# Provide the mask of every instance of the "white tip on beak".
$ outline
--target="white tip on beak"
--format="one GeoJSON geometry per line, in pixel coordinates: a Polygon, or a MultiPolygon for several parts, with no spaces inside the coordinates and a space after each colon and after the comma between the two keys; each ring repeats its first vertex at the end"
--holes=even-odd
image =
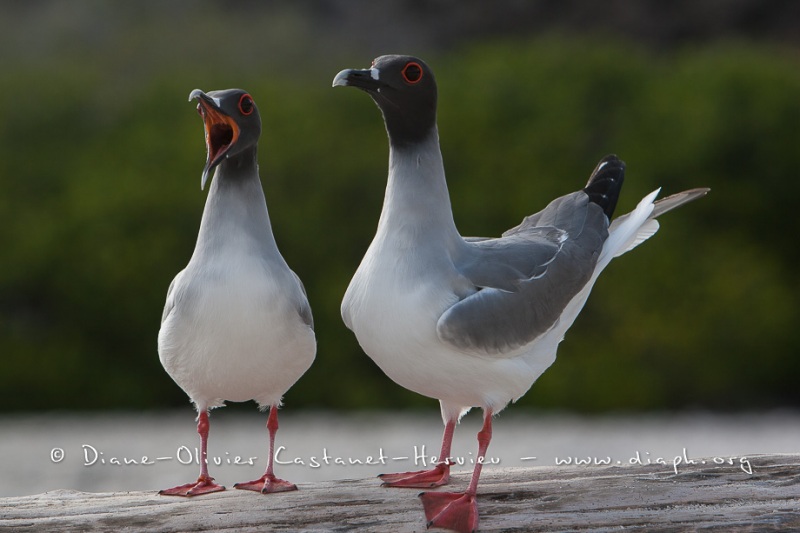
{"type": "Polygon", "coordinates": [[[332,87],[341,86],[347,86],[348,82],[347,78],[351,70],[350,69],[346,69],[339,72],[335,77],[332,84],[332,87]]]}
{"type": "Polygon", "coordinates": [[[348,78],[355,73],[360,76],[367,72],[372,80],[377,81],[380,79],[380,74],[379,69],[373,67],[368,70],[346,69],[339,72],[335,77],[332,85],[333,87],[340,86],[347,86],[351,85],[348,78]]]}

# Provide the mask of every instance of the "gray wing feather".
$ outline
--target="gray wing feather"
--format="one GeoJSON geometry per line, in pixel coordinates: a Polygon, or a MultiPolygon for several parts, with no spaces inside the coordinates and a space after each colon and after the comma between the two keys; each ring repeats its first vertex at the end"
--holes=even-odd
{"type": "Polygon", "coordinates": [[[175,277],[170,284],[168,291],[164,309],[162,313],[161,324],[163,324],[166,319],[175,307],[176,295],[176,289],[179,283],[179,281],[184,271],[180,271],[175,277]]]}
{"type": "Polygon", "coordinates": [[[465,351],[500,356],[529,343],[552,327],[558,320],[564,308],[589,280],[607,235],[608,221],[600,207],[590,202],[586,193],[577,192],[555,200],[540,213],[526,217],[520,225],[504,233],[502,238],[469,242],[471,253],[456,264],[459,271],[474,284],[476,291],[449,308],[438,320],[437,331],[441,339],[465,351]]]}
{"type": "MultiPolygon", "coordinates": [[[[697,188],[677,193],[654,202],[654,208],[649,218],[654,219],[670,211],[687,203],[703,197],[711,190],[708,188],[697,188]]],[[[617,217],[610,225],[610,231],[620,225],[623,221],[627,219],[630,213],[617,217]]]]}
{"type": "Polygon", "coordinates": [[[706,195],[711,190],[708,188],[697,188],[677,193],[659,200],[654,203],[654,209],[650,218],[655,218],[665,213],[683,205],[689,202],[700,198],[706,195]]]}
{"type": "Polygon", "coordinates": [[[299,277],[295,272],[290,270],[298,284],[304,297],[299,303],[298,312],[305,323],[313,330],[314,328],[314,324],[313,317],[310,305],[307,299],[307,294],[304,285],[299,277]]]}
{"type": "Polygon", "coordinates": [[[501,238],[471,241],[473,252],[458,263],[457,270],[479,288],[494,288],[509,291],[516,290],[517,283],[521,280],[541,275],[560,248],[564,233],[553,228],[542,228],[541,231],[531,231],[524,235],[513,235],[501,238]]]}

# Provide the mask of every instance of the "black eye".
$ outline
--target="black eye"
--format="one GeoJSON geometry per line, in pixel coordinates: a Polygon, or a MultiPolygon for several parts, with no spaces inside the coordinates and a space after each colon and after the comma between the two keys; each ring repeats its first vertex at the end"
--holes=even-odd
{"type": "Polygon", "coordinates": [[[240,99],[238,104],[239,110],[243,115],[249,115],[253,112],[254,108],[254,103],[252,99],[249,94],[243,94],[240,99]]]}
{"type": "Polygon", "coordinates": [[[418,63],[414,62],[408,62],[404,67],[401,73],[405,81],[410,84],[416,84],[421,80],[423,76],[423,72],[421,67],[418,63]]]}

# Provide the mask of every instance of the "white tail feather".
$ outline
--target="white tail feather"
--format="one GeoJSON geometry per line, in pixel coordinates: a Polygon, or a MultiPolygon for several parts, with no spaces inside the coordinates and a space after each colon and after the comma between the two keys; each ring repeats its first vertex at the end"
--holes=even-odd
{"type": "MultiPolygon", "coordinates": [[[[640,233],[643,227],[647,224],[654,209],[654,201],[660,191],[660,188],[644,197],[633,211],[615,220],[609,227],[609,236],[604,245],[595,268],[595,277],[599,274],[613,258],[629,250],[656,232],[646,233],[652,228],[648,225],[648,231],[640,233]]],[[[658,227],[656,223],[656,231],[658,227]]]]}
{"type": "Polygon", "coordinates": [[[638,232],[634,234],[632,239],[622,247],[620,249],[614,256],[615,258],[633,249],[654,235],[658,230],[660,226],[658,221],[653,218],[649,219],[640,227],[638,232]]]}

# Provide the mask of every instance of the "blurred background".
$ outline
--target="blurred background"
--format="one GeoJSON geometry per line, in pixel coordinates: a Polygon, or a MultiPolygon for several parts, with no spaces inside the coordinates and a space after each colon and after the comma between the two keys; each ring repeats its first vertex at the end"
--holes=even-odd
{"type": "Polygon", "coordinates": [[[206,193],[198,188],[205,157],[202,124],[187,96],[192,89],[245,88],[256,98],[264,125],[259,154],[262,179],[279,248],[305,284],[315,317],[319,351],[314,366],[284,397],[287,410],[437,410],[437,403],[396,386],[366,357],[339,317],[340,300],[376,229],[386,178],[388,147],[379,112],[364,93],[330,88],[334,75],[345,67],[367,67],[375,56],[391,52],[419,55],[433,67],[439,86],[439,129],[456,223],[463,235],[496,236],[559,196],[580,188],[601,156],[616,152],[627,164],[626,183],[616,212],[626,212],[657,186],[666,195],[691,187],[711,186],[710,196],[664,217],[658,237],[613,263],[599,280],[583,312],[561,345],[557,362],[512,409],[521,413],[555,409],[584,415],[708,410],[716,413],[800,408],[800,327],[796,202],[800,192],[800,3],[779,0],[594,2],[564,1],[357,0],[124,2],[0,1],[0,409],[7,417],[56,412],[151,412],[179,408],[185,413],[187,440],[193,437],[189,401],[159,365],[155,341],[168,285],[192,254],[206,193]]]}

